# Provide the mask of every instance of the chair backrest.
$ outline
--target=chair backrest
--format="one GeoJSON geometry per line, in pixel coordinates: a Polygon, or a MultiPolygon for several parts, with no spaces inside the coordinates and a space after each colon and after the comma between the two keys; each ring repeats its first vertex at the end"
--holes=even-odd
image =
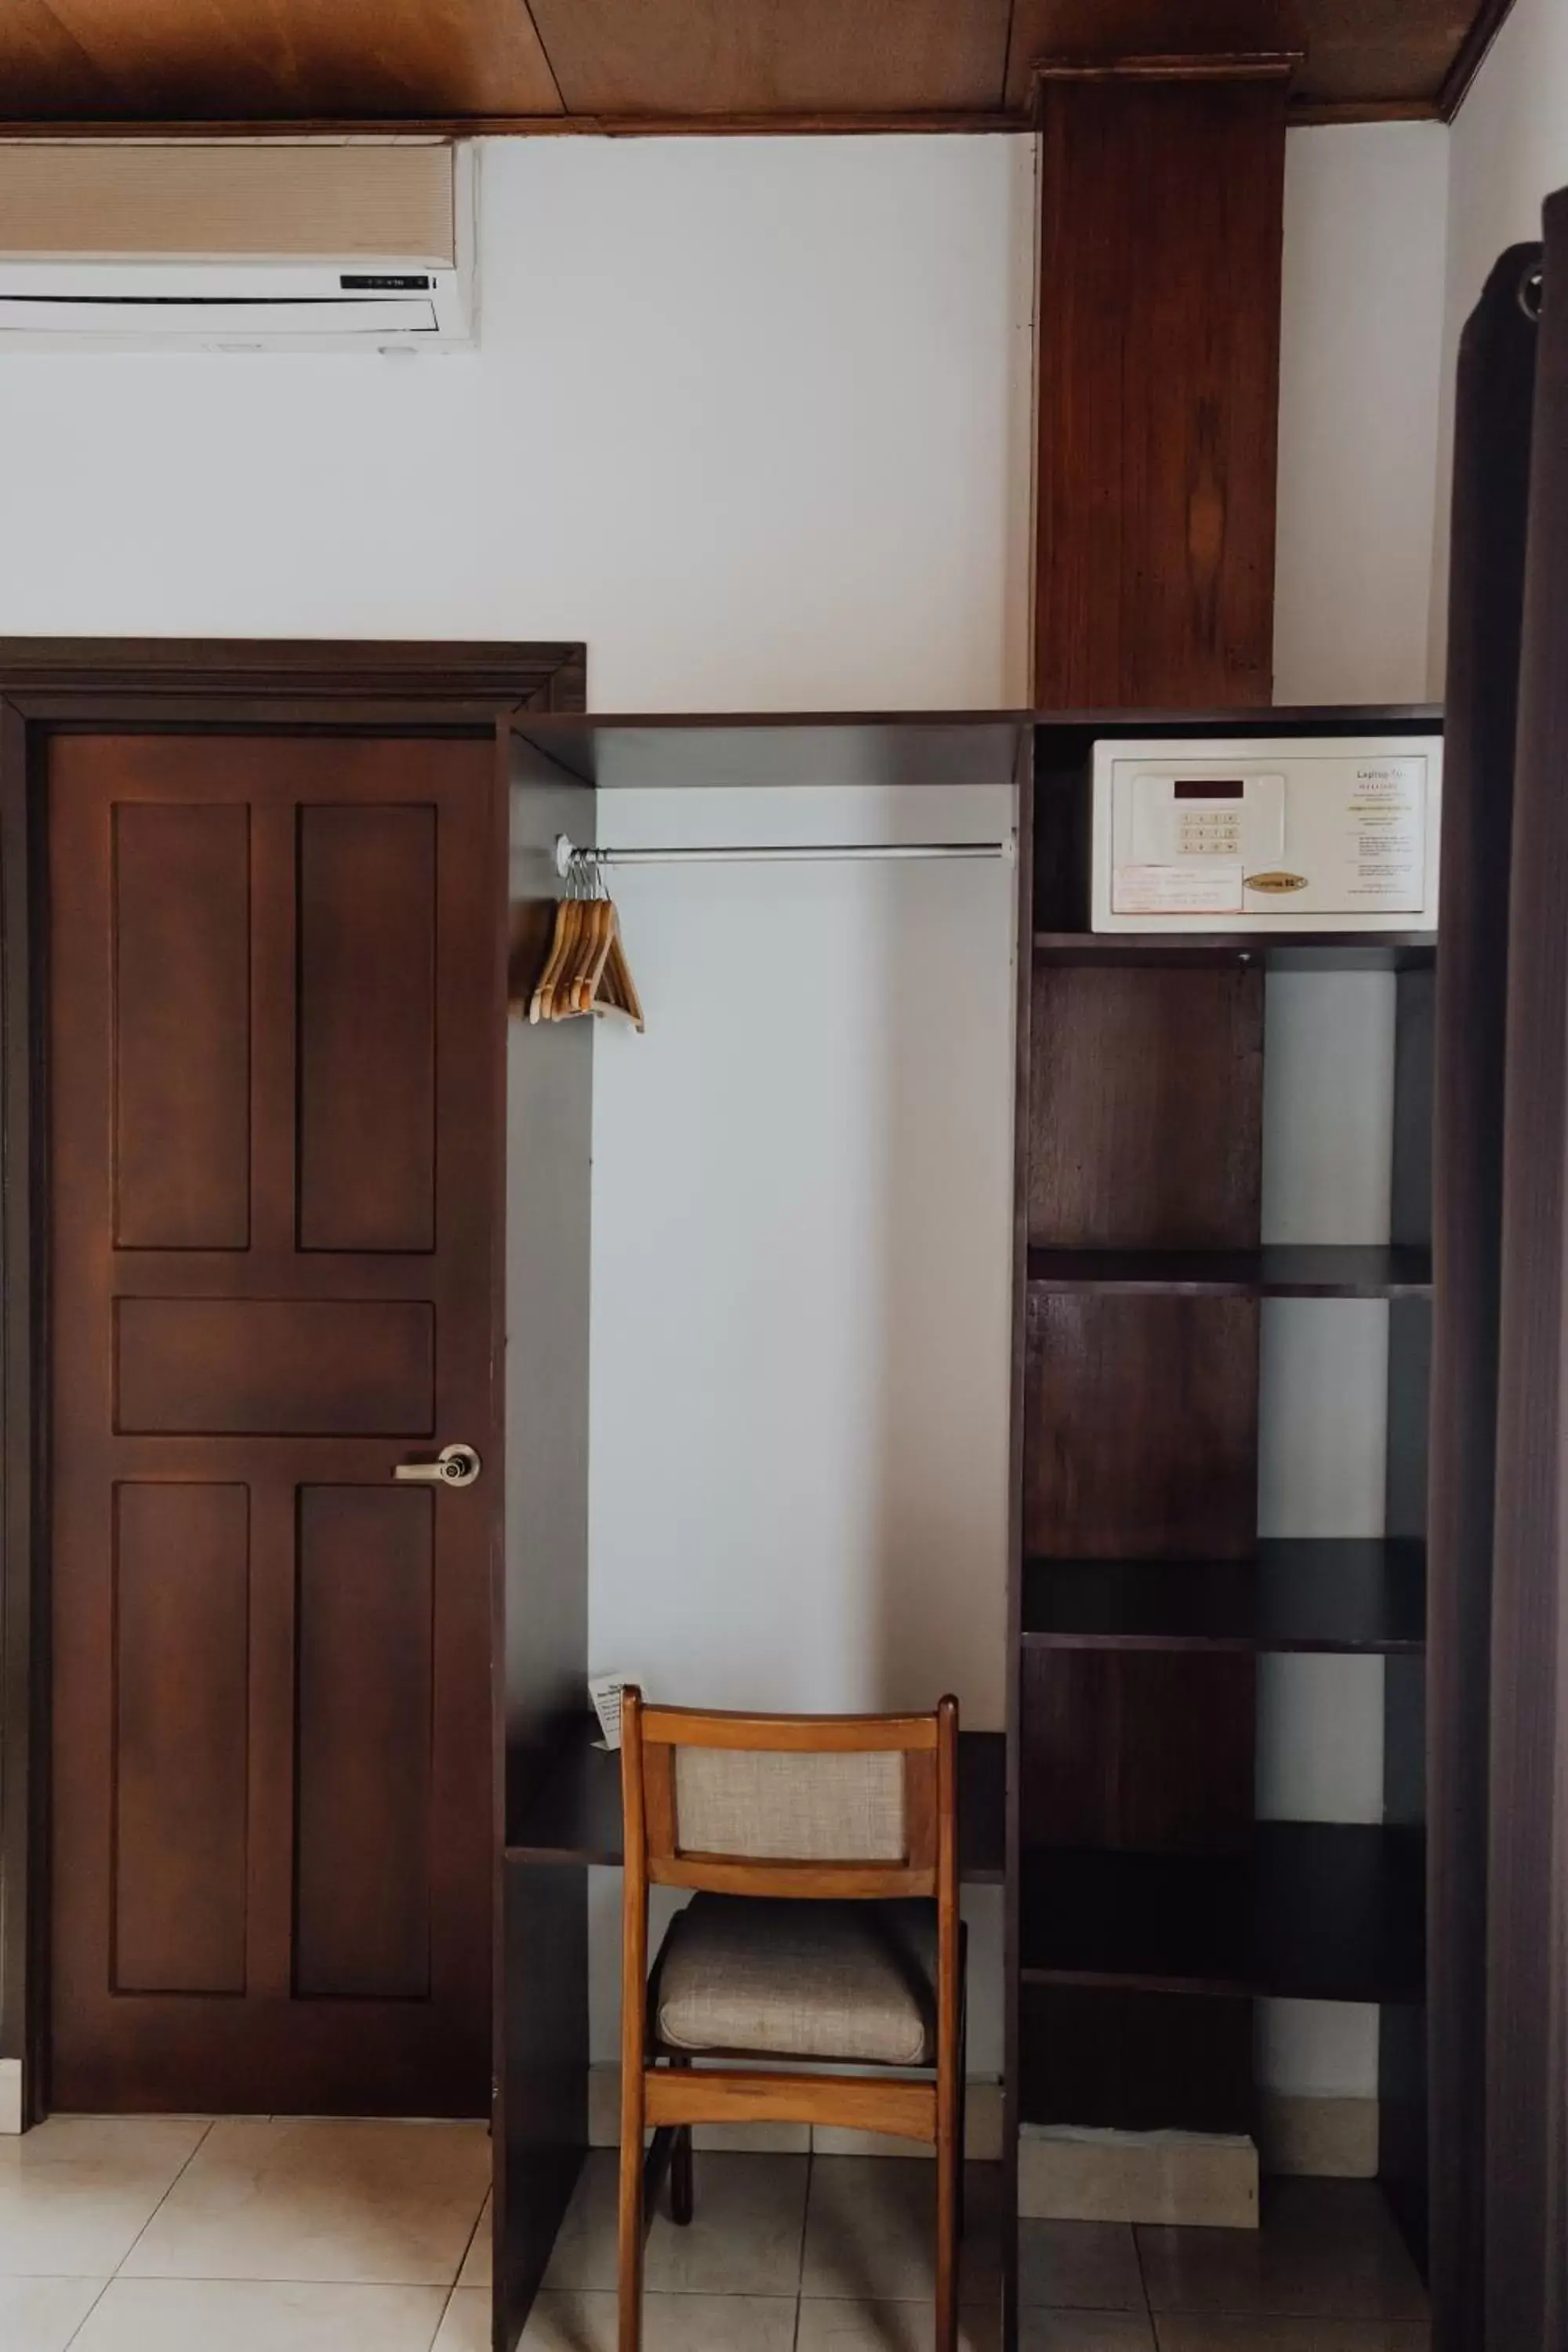
{"type": "Polygon", "coordinates": [[[627,1868],[652,1883],[724,1893],[813,1897],[957,1896],[957,1701],[945,1696],[933,1713],[915,1716],[787,1717],[717,1713],[643,1705],[640,1691],[628,1686],[622,1702],[623,1790],[627,1868]]]}

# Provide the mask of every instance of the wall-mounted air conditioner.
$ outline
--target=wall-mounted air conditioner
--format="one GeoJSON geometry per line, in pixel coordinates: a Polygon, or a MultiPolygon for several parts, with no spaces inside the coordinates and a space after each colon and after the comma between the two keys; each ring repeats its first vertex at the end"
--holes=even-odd
{"type": "Polygon", "coordinates": [[[474,184],[471,150],[445,142],[89,142],[41,140],[0,142],[0,349],[430,350],[470,343],[474,331],[474,184]]]}

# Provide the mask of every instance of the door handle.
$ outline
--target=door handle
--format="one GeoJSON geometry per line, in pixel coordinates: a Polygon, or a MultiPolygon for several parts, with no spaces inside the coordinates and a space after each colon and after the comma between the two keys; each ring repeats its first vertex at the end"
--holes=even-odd
{"type": "Polygon", "coordinates": [[[453,1486],[469,1486],[479,1478],[482,1465],[479,1454],[471,1445],[457,1443],[447,1445],[433,1461],[398,1463],[392,1473],[395,1481],[409,1483],[427,1483],[453,1486]]]}

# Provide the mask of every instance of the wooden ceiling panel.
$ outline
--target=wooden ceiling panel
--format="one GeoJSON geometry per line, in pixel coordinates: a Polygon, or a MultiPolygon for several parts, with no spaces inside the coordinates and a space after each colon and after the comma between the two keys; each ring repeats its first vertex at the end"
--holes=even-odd
{"type": "Polygon", "coordinates": [[[609,116],[686,117],[985,111],[1000,106],[1007,41],[1008,0],[531,0],[536,21],[569,112],[609,116]]]}
{"type": "Polygon", "coordinates": [[[79,109],[96,113],[113,101],[113,86],[44,0],[5,0],[0,8],[0,104],[14,119],[47,114],[52,100],[61,91],[70,91],[79,109]]]}
{"type": "Polygon", "coordinates": [[[1313,0],[1306,63],[1295,91],[1298,102],[1357,103],[1368,100],[1436,100],[1476,14],[1472,0],[1313,0]]]}
{"type": "Polygon", "coordinates": [[[1451,111],[1512,0],[0,0],[0,125],[300,125],[617,127],[647,130],[752,125],[792,129],[1027,124],[1037,63],[1046,59],[1290,48],[1306,54],[1290,98],[1296,118],[1451,111]]]}
{"type": "Polygon", "coordinates": [[[1009,56],[1005,102],[1014,110],[1027,106],[1035,66],[1042,58],[1087,58],[1207,50],[1301,50],[1305,60],[1290,93],[1295,107],[1434,101],[1478,12],[1476,0],[1016,0],[1009,56]]]}
{"type": "Polygon", "coordinates": [[[12,84],[17,0],[0,0],[0,86],[5,115],[43,120],[87,119],[289,121],[560,113],[562,103],[525,0],[19,0],[23,23],[33,10],[56,23],[59,45],[47,54],[38,41],[28,102],[17,110],[12,84]]]}

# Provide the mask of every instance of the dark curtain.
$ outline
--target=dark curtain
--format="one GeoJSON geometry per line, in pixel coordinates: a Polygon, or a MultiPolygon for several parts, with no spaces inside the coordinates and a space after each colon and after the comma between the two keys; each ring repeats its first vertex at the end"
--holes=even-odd
{"type": "Polygon", "coordinates": [[[1568,192],[1546,206],[1544,247],[1514,247],[1496,268],[1462,343],[1457,416],[1437,1038],[1437,1158],[1429,1621],[1432,2263],[1435,2352],[1568,2352],[1568,1617],[1560,1600],[1568,1517],[1568,192]]]}

